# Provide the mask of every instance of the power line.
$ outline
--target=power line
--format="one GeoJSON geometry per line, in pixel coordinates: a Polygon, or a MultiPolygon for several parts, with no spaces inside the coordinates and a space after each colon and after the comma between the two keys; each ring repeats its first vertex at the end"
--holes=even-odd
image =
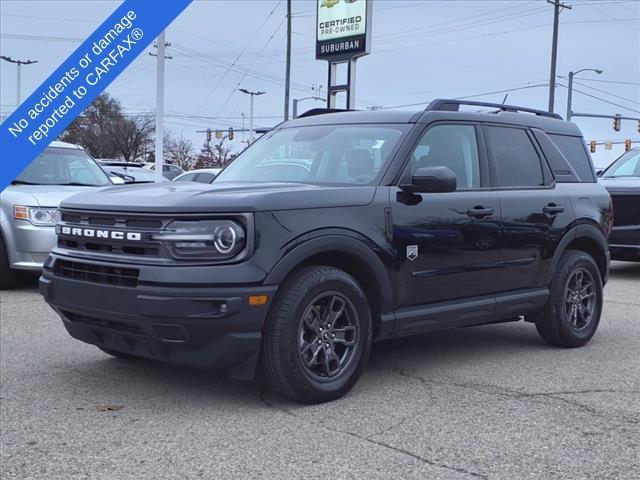
{"type": "Polygon", "coordinates": [[[243,48],[238,54],[229,67],[224,73],[220,79],[213,87],[209,92],[196,110],[197,113],[202,109],[209,99],[214,92],[219,86],[226,77],[231,69],[231,68],[235,66],[237,62],[245,51],[262,29],[272,16],[275,11],[280,5],[283,0],[279,0],[275,7],[272,9],[263,22],[254,33],[247,42],[243,48]]]}
{"type": "Polygon", "coordinates": [[[616,98],[636,104],[640,104],[640,98],[638,99],[631,99],[614,94],[604,90],[593,87],[583,83],[574,80],[574,83],[582,86],[589,89],[597,91],[616,98]]]}
{"type": "MultiPolygon", "coordinates": [[[[617,81],[613,80],[592,79],[590,78],[580,78],[579,80],[583,81],[596,82],[605,83],[616,84],[627,85],[636,86],[640,86],[640,82],[617,81]]],[[[566,78],[561,76],[560,76],[560,78],[566,78]]]]}
{"type": "MultiPolygon", "coordinates": [[[[631,111],[638,113],[640,113],[640,110],[636,110],[620,104],[616,103],[610,101],[583,91],[573,88],[573,91],[581,94],[608,104],[622,108],[631,111]]],[[[557,83],[557,85],[565,88],[569,88],[565,85],[563,85],[559,83],[557,83]]]]}

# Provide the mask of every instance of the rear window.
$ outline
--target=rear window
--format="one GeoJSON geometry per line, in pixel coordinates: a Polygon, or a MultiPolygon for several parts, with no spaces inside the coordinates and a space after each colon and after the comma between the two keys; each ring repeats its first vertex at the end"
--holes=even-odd
{"type": "Polygon", "coordinates": [[[525,130],[516,128],[496,127],[487,127],[488,139],[488,145],[494,165],[495,186],[505,188],[517,188],[538,187],[545,184],[539,156],[525,130]]]}
{"type": "Polygon", "coordinates": [[[551,134],[549,136],[573,168],[581,182],[594,182],[595,178],[592,165],[582,138],[570,136],[551,134]]]}

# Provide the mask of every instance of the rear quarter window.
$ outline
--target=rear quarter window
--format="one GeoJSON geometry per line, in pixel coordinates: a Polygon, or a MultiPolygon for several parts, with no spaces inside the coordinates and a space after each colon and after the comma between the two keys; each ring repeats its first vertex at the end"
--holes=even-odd
{"type": "Polygon", "coordinates": [[[581,182],[595,182],[595,174],[590,157],[587,152],[586,147],[582,138],[564,135],[550,134],[549,136],[573,168],[581,182]]]}

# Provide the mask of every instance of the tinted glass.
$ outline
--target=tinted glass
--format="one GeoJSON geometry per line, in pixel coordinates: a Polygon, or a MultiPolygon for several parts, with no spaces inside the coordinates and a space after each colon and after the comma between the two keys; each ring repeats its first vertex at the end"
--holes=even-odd
{"type": "Polygon", "coordinates": [[[629,151],[621,157],[610,167],[606,171],[603,176],[608,178],[617,177],[640,177],[640,151],[629,151]]]}
{"type": "Polygon", "coordinates": [[[411,161],[412,174],[419,168],[439,166],[445,166],[451,169],[457,176],[457,189],[471,189],[480,187],[480,169],[475,127],[471,125],[438,125],[431,128],[425,133],[414,151],[411,161]]]}
{"type": "Polygon", "coordinates": [[[48,147],[25,169],[14,182],[19,183],[49,185],[71,185],[104,186],[112,184],[107,175],[97,163],[83,150],[64,148],[48,147]]]}
{"type": "Polygon", "coordinates": [[[488,146],[494,166],[495,183],[497,187],[534,187],[544,185],[544,180],[539,157],[530,139],[525,130],[515,128],[493,127],[488,127],[488,146]]]}
{"type": "Polygon", "coordinates": [[[195,175],[196,177],[197,173],[188,173],[183,175],[181,175],[178,179],[177,177],[174,181],[180,182],[183,181],[195,181],[195,175]]]}
{"type": "Polygon", "coordinates": [[[549,136],[574,169],[580,181],[585,182],[593,182],[595,178],[594,173],[590,159],[588,155],[582,138],[576,137],[553,134],[549,136]]]}
{"type": "Polygon", "coordinates": [[[248,148],[217,176],[216,182],[286,182],[355,185],[371,184],[388,162],[404,133],[409,129],[408,125],[323,125],[282,129],[268,133],[248,148]]]}
{"type": "Polygon", "coordinates": [[[197,178],[197,182],[202,183],[210,183],[215,177],[215,175],[211,173],[205,172],[199,174],[197,178]]]}

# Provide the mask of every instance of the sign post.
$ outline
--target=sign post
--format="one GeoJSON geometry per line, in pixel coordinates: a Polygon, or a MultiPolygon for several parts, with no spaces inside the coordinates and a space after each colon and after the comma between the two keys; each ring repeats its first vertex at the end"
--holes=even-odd
{"type": "Polygon", "coordinates": [[[316,59],[328,61],[328,74],[327,107],[332,109],[336,107],[336,101],[338,93],[346,91],[347,109],[355,109],[355,92],[356,62],[358,58],[370,53],[371,39],[372,0],[317,0],[316,51],[316,59]],[[338,84],[338,65],[347,63],[347,78],[346,83],[338,84]]]}

